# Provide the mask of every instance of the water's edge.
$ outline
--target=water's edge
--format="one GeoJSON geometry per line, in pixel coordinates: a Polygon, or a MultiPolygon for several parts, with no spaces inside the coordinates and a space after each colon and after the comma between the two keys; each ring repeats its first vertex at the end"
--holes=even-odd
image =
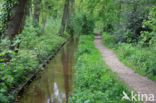
{"type": "Polygon", "coordinates": [[[64,103],[68,101],[68,98],[72,89],[72,83],[73,85],[72,77],[74,73],[72,67],[74,64],[74,54],[77,47],[78,41],[77,39],[72,38],[62,46],[61,47],[57,53],[54,58],[48,60],[51,60],[47,62],[50,63],[44,67],[46,68],[45,70],[38,73],[36,79],[32,81],[28,87],[23,90],[23,92],[19,101],[19,103],[64,103]]]}
{"type": "Polygon", "coordinates": [[[55,57],[55,56],[59,51],[66,43],[67,41],[71,39],[71,37],[69,37],[69,38],[60,44],[60,46],[53,51],[52,50],[53,54],[49,55],[46,60],[44,60],[42,64],[39,65],[39,68],[35,69],[33,73],[29,74],[27,78],[28,78],[27,81],[26,81],[23,83],[19,84],[19,86],[12,91],[13,95],[14,93],[16,98],[15,101],[12,103],[19,103],[19,96],[23,94],[24,88],[30,85],[33,80],[35,79],[37,74],[41,71],[45,69],[45,68],[48,64],[51,59],[55,57]]]}

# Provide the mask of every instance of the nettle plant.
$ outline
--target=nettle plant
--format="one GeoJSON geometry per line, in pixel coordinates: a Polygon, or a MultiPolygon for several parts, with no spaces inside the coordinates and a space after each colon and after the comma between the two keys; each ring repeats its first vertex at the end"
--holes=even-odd
{"type": "Polygon", "coordinates": [[[9,56],[10,57],[14,57],[15,56],[15,52],[9,49],[11,44],[10,40],[7,38],[5,38],[1,40],[0,45],[0,62],[3,62],[8,60],[10,58],[6,58],[9,56]]]}

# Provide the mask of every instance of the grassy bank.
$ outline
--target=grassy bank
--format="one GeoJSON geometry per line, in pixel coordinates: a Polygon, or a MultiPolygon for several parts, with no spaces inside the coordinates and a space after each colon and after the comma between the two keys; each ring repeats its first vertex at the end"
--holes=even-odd
{"type": "Polygon", "coordinates": [[[70,96],[69,101],[69,103],[130,103],[132,102],[122,100],[122,96],[123,96],[122,92],[124,91],[127,93],[129,93],[125,86],[121,83],[119,82],[115,79],[116,77],[104,63],[101,56],[100,52],[95,48],[93,42],[94,38],[93,35],[85,36],[87,35],[81,35],[80,38],[79,44],[76,56],[76,64],[74,67],[75,71],[74,82],[75,82],[74,87],[74,93],[70,96]]]}
{"type": "Polygon", "coordinates": [[[121,61],[126,65],[132,68],[138,73],[144,76],[146,76],[153,80],[156,80],[156,58],[155,60],[156,54],[154,52],[153,48],[144,47],[138,46],[140,45],[136,45],[134,46],[133,44],[123,43],[115,43],[115,39],[114,41],[115,36],[107,34],[108,33],[102,33],[102,38],[104,45],[114,50],[115,52],[118,56],[121,61]]]}

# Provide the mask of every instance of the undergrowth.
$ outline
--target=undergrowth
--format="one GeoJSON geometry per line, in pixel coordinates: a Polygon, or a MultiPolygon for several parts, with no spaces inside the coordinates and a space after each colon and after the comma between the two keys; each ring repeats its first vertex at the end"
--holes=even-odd
{"type": "Polygon", "coordinates": [[[3,46],[5,43],[6,47],[5,45],[6,48],[3,47],[3,51],[1,52],[0,53],[0,97],[0,103],[11,103],[13,99],[14,101],[14,95],[17,93],[12,92],[14,89],[18,87],[18,85],[24,82],[28,79],[28,74],[32,74],[35,70],[39,68],[39,66],[47,57],[53,53],[55,49],[57,49],[66,38],[58,36],[57,31],[59,30],[59,26],[57,24],[59,21],[52,18],[51,17],[48,23],[47,23],[45,27],[45,31],[43,32],[42,33],[38,26],[38,28],[34,28],[31,21],[33,21],[29,18],[27,18],[26,24],[22,33],[18,35],[14,41],[15,46],[16,45],[19,43],[20,45],[18,49],[17,46],[16,46],[16,50],[18,50],[18,54],[14,51],[9,50],[7,46],[10,42],[6,39],[5,38],[2,42],[3,46]],[[12,57],[10,61],[11,62],[3,62],[4,60],[4,55],[6,55],[6,54],[10,55],[12,57]],[[55,27],[55,31],[53,30],[46,30],[50,28],[48,27],[55,27]],[[51,23],[50,21],[51,19],[51,23]]]}
{"type": "Polygon", "coordinates": [[[94,47],[93,41],[94,39],[93,35],[85,36],[87,35],[81,35],[80,38],[79,44],[76,56],[76,64],[74,67],[75,71],[74,82],[74,91],[72,95],[71,95],[69,99],[69,103],[132,103],[129,101],[122,100],[122,96],[123,96],[122,92],[124,91],[127,93],[129,93],[128,88],[127,90],[125,85],[124,87],[124,84],[119,82],[114,78],[116,78],[115,74],[113,74],[103,62],[102,59],[100,52],[94,47]]]}
{"type": "Polygon", "coordinates": [[[138,73],[142,75],[147,76],[151,79],[154,80],[156,80],[156,60],[155,58],[156,56],[154,48],[146,47],[142,47],[138,45],[134,44],[133,46],[133,44],[123,43],[116,43],[114,39],[114,35],[110,35],[110,34],[104,32],[103,34],[102,32],[102,39],[105,45],[114,50],[122,62],[123,62],[128,66],[132,68],[138,73]]]}

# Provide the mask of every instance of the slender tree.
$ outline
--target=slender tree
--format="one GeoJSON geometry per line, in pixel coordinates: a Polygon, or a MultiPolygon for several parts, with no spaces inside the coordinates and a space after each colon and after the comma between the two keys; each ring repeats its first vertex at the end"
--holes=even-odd
{"type": "Polygon", "coordinates": [[[34,7],[34,13],[33,20],[34,26],[37,26],[39,23],[39,19],[41,8],[40,9],[41,0],[35,0],[33,1],[34,7]]]}
{"type": "Polygon", "coordinates": [[[71,8],[70,6],[71,10],[72,15],[73,14],[75,10],[74,8],[75,0],[71,0],[71,8]]]}
{"type": "Polygon", "coordinates": [[[59,33],[59,35],[63,36],[64,34],[65,27],[66,27],[69,16],[69,7],[70,1],[69,0],[65,0],[64,9],[62,20],[61,27],[59,33]]]}
{"type": "Polygon", "coordinates": [[[47,20],[47,15],[46,15],[43,13],[47,10],[45,10],[46,8],[44,7],[48,7],[49,2],[48,1],[44,1],[46,2],[43,2],[42,15],[42,25],[41,30],[43,33],[47,20]]]}

